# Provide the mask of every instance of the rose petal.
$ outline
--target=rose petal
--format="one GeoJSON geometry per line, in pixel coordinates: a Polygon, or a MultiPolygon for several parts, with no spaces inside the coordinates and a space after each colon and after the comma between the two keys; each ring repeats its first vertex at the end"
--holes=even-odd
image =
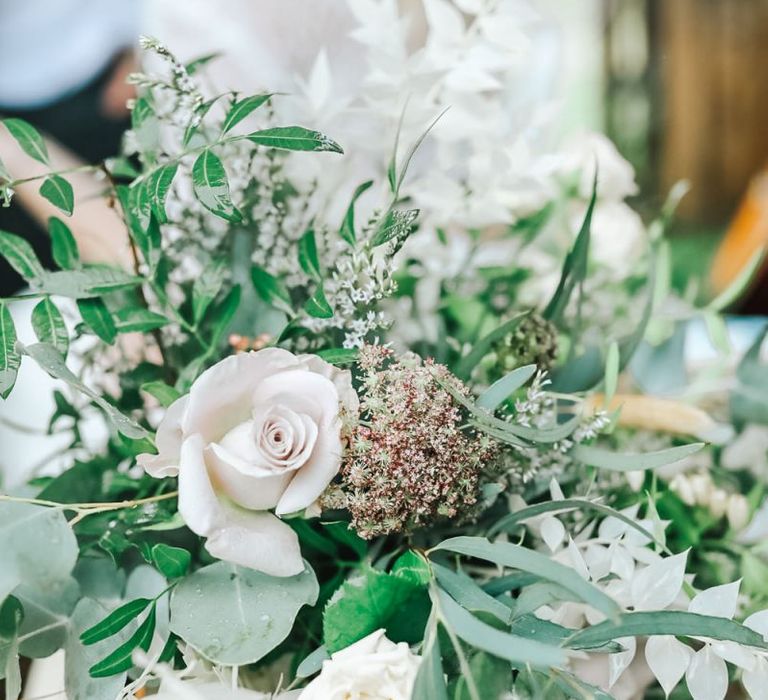
{"type": "Polygon", "coordinates": [[[183,439],[181,424],[188,402],[188,396],[183,396],[169,406],[157,429],[155,443],[158,450],[158,455],[144,454],[138,455],[137,462],[151,476],[157,478],[164,478],[178,475],[178,469],[182,439],[183,439]]]}
{"type": "Polygon", "coordinates": [[[233,427],[249,419],[256,389],[265,378],[279,374],[282,370],[297,366],[296,357],[288,351],[277,348],[267,348],[260,351],[233,355],[213,366],[201,374],[192,386],[189,396],[189,406],[182,425],[185,434],[200,433],[207,442],[218,441],[233,427]]]}
{"type": "Polygon", "coordinates": [[[257,394],[254,398],[254,407],[281,405],[299,413],[309,415],[319,425],[323,420],[328,421],[337,416],[339,411],[339,396],[335,386],[330,380],[320,375],[300,369],[289,369],[272,374],[259,383],[257,394]]]}
{"type": "Polygon", "coordinates": [[[202,436],[196,434],[187,438],[182,445],[179,479],[179,511],[190,529],[197,534],[207,537],[206,548],[212,555],[220,559],[258,570],[273,576],[289,576],[299,574],[304,568],[297,537],[291,528],[270,513],[246,510],[217,497],[213,489],[204,458],[204,444],[202,436]]]}
{"type": "Polygon", "coordinates": [[[312,372],[328,379],[334,384],[341,404],[350,415],[356,415],[359,410],[359,399],[353,387],[351,371],[345,370],[341,370],[327,362],[326,362],[316,355],[300,355],[297,359],[304,364],[312,372]]]}

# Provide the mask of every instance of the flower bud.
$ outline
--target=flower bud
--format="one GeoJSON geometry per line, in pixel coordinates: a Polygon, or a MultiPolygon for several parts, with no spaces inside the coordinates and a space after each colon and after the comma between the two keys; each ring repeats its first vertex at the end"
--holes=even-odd
{"type": "Polygon", "coordinates": [[[727,517],[731,528],[738,531],[743,529],[748,524],[750,513],[749,504],[746,498],[740,494],[731,494],[728,500],[727,509],[727,517]]]}
{"type": "Polygon", "coordinates": [[[709,501],[709,509],[715,518],[722,518],[726,513],[728,509],[729,499],[728,493],[721,489],[712,489],[709,501]]]}

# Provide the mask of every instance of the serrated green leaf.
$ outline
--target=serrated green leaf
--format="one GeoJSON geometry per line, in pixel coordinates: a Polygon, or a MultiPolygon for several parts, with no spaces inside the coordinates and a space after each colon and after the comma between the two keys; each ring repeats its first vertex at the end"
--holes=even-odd
{"type": "Polygon", "coordinates": [[[342,149],[338,144],[322,133],[297,126],[287,126],[285,127],[276,127],[257,131],[247,135],[247,139],[259,145],[272,148],[296,151],[328,151],[338,153],[343,153],[342,149]]]}
{"type": "Polygon", "coordinates": [[[552,560],[547,556],[519,545],[502,542],[491,542],[484,538],[463,536],[448,539],[434,547],[431,551],[449,551],[493,562],[498,565],[517,569],[521,571],[534,574],[544,579],[557,583],[573,593],[581,600],[610,617],[616,616],[620,609],[612,599],[590,583],[573,574],[573,570],[552,560]]]}
{"type": "Polygon", "coordinates": [[[44,180],[39,189],[39,194],[50,202],[50,203],[69,216],[73,213],[74,205],[74,193],[71,185],[66,179],[56,174],[52,174],[44,180]]]}
{"type": "Polygon", "coordinates": [[[86,645],[90,645],[112,636],[125,627],[133,620],[139,616],[153,601],[146,598],[139,598],[130,601],[119,607],[114,610],[97,624],[84,631],[80,636],[81,642],[86,645]]]}
{"type": "Polygon", "coordinates": [[[167,408],[182,396],[175,388],[160,381],[147,382],[141,386],[141,390],[153,396],[165,408],[167,408]]]}
{"type": "Polygon", "coordinates": [[[31,245],[24,239],[14,234],[0,230],[0,253],[17,273],[27,281],[34,284],[46,273],[31,245]]]}
{"type": "Polygon", "coordinates": [[[156,622],[156,609],[153,604],[148,615],[133,635],[103,660],[95,664],[89,669],[89,673],[92,678],[103,678],[127,671],[133,666],[132,657],[133,651],[138,648],[148,651],[154,633],[156,622]]]}
{"type": "Polygon", "coordinates": [[[477,406],[492,412],[512,394],[525,384],[536,372],[536,365],[526,365],[515,369],[497,381],[493,384],[479,396],[476,402],[477,406]]]}
{"type": "Polygon", "coordinates": [[[232,104],[226,115],[222,128],[222,133],[226,133],[257,109],[269,100],[273,96],[273,92],[246,97],[232,104]]]}
{"type": "Polygon", "coordinates": [[[290,315],[293,314],[289,292],[283,282],[258,266],[253,266],[251,270],[252,281],[257,292],[262,299],[268,303],[290,315]]]}
{"type": "Polygon", "coordinates": [[[100,296],[107,293],[136,286],[142,283],[142,278],[133,276],[118,268],[102,266],[95,266],[76,270],[66,270],[51,272],[47,272],[36,282],[36,286],[42,291],[48,294],[68,297],[76,299],[85,299],[100,296]]]}
{"type": "Polygon", "coordinates": [[[152,547],[151,553],[153,562],[158,570],[168,579],[172,579],[179,578],[185,575],[189,569],[191,562],[191,553],[185,549],[171,546],[162,543],[158,543],[152,547]]]}
{"type": "Polygon", "coordinates": [[[616,471],[630,471],[652,469],[671,464],[699,451],[704,447],[705,443],[692,443],[692,444],[677,446],[657,451],[635,454],[623,454],[597,447],[586,445],[577,445],[570,453],[573,458],[590,466],[616,471]]]}
{"type": "Polygon", "coordinates": [[[359,185],[355,190],[346,212],[341,226],[339,232],[340,237],[351,245],[355,245],[356,241],[355,221],[354,219],[356,203],[360,196],[368,190],[374,183],[370,180],[359,185]]]}
{"type": "Polygon", "coordinates": [[[198,157],[193,166],[192,175],[194,192],[199,202],[212,213],[230,222],[238,222],[243,218],[231,200],[228,178],[223,164],[219,157],[210,149],[206,149],[198,157]]]}
{"type": "Polygon", "coordinates": [[[399,243],[404,242],[413,229],[419,214],[419,209],[403,210],[405,211],[390,209],[382,218],[372,237],[371,244],[374,247],[382,245],[390,241],[395,240],[399,243]]]}
{"type": "Polygon", "coordinates": [[[42,137],[35,127],[23,119],[15,118],[8,118],[1,121],[5,126],[21,148],[25,153],[34,159],[44,164],[49,164],[49,158],[46,145],[42,137]]]}
{"type": "Polygon", "coordinates": [[[69,334],[63,318],[59,310],[49,297],[45,297],[33,308],[31,319],[33,329],[40,342],[48,343],[57,349],[65,357],[69,348],[69,334]]]}
{"type": "Polygon", "coordinates": [[[319,284],[314,294],[307,301],[304,306],[304,310],[311,316],[318,318],[333,318],[334,312],[325,295],[322,284],[319,284]]]}
{"type": "Polygon", "coordinates": [[[79,253],[77,244],[71,231],[65,223],[56,217],[49,218],[49,233],[52,243],[52,251],[53,259],[60,268],[64,270],[79,269],[81,266],[79,253]]]}
{"type": "Polygon", "coordinates": [[[403,641],[414,643],[422,639],[430,608],[428,596],[423,586],[415,584],[403,578],[371,569],[364,569],[360,576],[345,583],[336,592],[327,604],[323,614],[323,640],[329,652],[334,653],[348,646],[380,628],[386,629],[388,637],[396,642],[403,641]]]}
{"type": "Polygon", "coordinates": [[[10,394],[15,384],[21,362],[21,357],[16,348],[17,335],[13,319],[8,308],[4,303],[0,302],[0,397],[6,399],[10,394]]]}
{"type": "Polygon", "coordinates": [[[89,299],[81,299],[76,302],[83,321],[88,329],[104,342],[108,344],[114,343],[117,335],[117,328],[111,313],[101,298],[93,298],[89,299]]]}
{"type": "Polygon", "coordinates": [[[432,573],[431,566],[421,554],[409,549],[400,556],[396,560],[392,567],[391,574],[404,579],[418,586],[425,586],[429,584],[432,579],[432,573]]]}
{"type": "Polygon", "coordinates": [[[303,234],[298,243],[298,259],[301,269],[311,278],[319,282],[322,280],[322,275],[318,256],[315,232],[311,227],[303,234]]]}

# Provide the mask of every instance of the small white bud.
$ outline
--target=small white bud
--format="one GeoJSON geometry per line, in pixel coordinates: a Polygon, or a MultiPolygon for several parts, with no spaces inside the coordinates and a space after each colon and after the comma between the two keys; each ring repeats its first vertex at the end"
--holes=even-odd
{"type": "Polygon", "coordinates": [[[645,470],[634,470],[626,473],[627,481],[630,487],[634,492],[638,492],[641,490],[645,480],[645,470]]]}
{"type": "Polygon", "coordinates": [[[673,479],[670,485],[671,490],[679,496],[679,497],[686,505],[691,506],[695,505],[696,501],[695,495],[689,478],[683,474],[678,474],[673,479]]]}
{"type": "Polygon", "coordinates": [[[711,479],[708,474],[698,473],[690,476],[689,480],[694,496],[695,502],[700,505],[706,506],[710,501],[713,489],[713,484],[711,479]]]}
{"type": "Polygon", "coordinates": [[[727,517],[731,528],[738,531],[743,529],[749,523],[749,504],[746,498],[740,494],[733,494],[728,498],[727,511],[727,517]]]}
{"type": "Polygon", "coordinates": [[[713,489],[710,496],[709,505],[709,509],[715,518],[722,518],[727,512],[729,501],[729,497],[727,493],[721,489],[713,489]]]}

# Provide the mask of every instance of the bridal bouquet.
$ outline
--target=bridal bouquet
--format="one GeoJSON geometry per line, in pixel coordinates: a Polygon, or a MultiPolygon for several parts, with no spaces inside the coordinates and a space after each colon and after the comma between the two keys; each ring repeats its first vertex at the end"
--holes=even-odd
{"type": "MultiPolygon", "coordinates": [[[[64,218],[51,218],[49,228],[56,270],[44,269],[25,240],[0,231],[0,253],[28,281],[36,343],[18,342],[12,311],[16,298],[0,300],[0,393],[5,399],[29,362],[62,381],[49,431],[71,435],[66,471],[35,477],[22,491],[0,496],[0,672],[10,699],[20,694],[19,657],[39,659],[64,648],[68,700],[131,698],[268,698],[396,700],[633,697],[656,680],[666,694],[688,691],[695,700],[722,699],[730,686],[742,686],[751,698],[765,698],[768,685],[768,616],[764,591],[751,582],[744,591],[726,550],[763,501],[759,476],[747,500],[733,484],[715,488],[674,472],[675,466],[705,454],[718,461],[721,426],[699,408],[623,395],[622,372],[637,352],[663,296],[664,212],[625,280],[605,277],[589,252],[597,211],[620,180],[592,164],[572,166],[569,184],[500,231],[489,225],[452,232],[419,212],[408,193],[407,170],[429,144],[428,130],[409,143],[400,132],[382,182],[356,182],[338,218],[324,203],[322,173],[345,155],[337,141],[308,127],[277,124],[279,94],[205,96],[194,78],[207,59],[184,65],[156,41],[144,42],[162,64],[157,75],[141,75],[126,156],[92,168],[102,179],[106,201],[124,220],[132,269],[86,263],[64,218]],[[569,225],[575,210],[581,219],[553,284],[531,291],[541,271],[493,256],[502,246],[524,253],[544,230],[569,225]],[[707,555],[711,543],[721,544],[719,569],[707,555]],[[300,174],[311,159],[317,174],[308,185],[300,174]],[[613,325],[607,328],[604,310],[614,304],[613,325]]],[[[46,143],[29,124],[9,118],[3,124],[27,155],[47,165],[46,143]]],[[[67,216],[75,198],[65,171],[41,177],[40,193],[67,216]]],[[[1,193],[9,203],[18,182],[0,166],[1,193]]],[[[739,552],[760,563],[759,554],[743,544],[739,552]]]]}

